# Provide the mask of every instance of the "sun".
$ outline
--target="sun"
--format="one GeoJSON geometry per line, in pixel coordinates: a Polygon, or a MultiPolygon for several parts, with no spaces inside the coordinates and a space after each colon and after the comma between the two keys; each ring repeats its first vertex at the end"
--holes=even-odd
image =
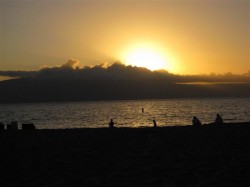
{"type": "Polygon", "coordinates": [[[122,58],[125,64],[139,67],[144,67],[153,71],[156,70],[163,69],[168,70],[170,64],[169,59],[166,58],[163,51],[156,47],[152,45],[140,44],[142,45],[135,45],[132,47],[128,49],[123,53],[122,58]]]}
{"type": "Polygon", "coordinates": [[[125,59],[125,62],[130,65],[141,67],[145,67],[151,70],[164,69],[165,69],[166,64],[164,58],[159,54],[154,51],[146,49],[138,49],[133,51],[129,54],[127,56],[125,59]]]}

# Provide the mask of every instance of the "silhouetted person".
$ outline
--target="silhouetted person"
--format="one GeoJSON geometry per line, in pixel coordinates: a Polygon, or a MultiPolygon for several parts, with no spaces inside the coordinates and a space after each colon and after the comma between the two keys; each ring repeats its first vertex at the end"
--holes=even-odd
{"type": "Polygon", "coordinates": [[[4,125],[1,121],[0,124],[0,130],[4,130],[4,125]]]}
{"type": "Polygon", "coordinates": [[[109,128],[113,128],[114,127],[114,123],[112,118],[109,124],[109,128]]]}
{"type": "Polygon", "coordinates": [[[7,124],[7,130],[18,130],[18,125],[17,121],[12,121],[11,124],[7,124]]]}
{"type": "Polygon", "coordinates": [[[142,108],[142,113],[144,113],[144,108],[142,108]]]}
{"type": "Polygon", "coordinates": [[[155,120],[153,120],[154,127],[157,127],[157,124],[155,120]]]}
{"type": "Polygon", "coordinates": [[[223,124],[223,120],[221,116],[218,114],[217,113],[215,121],[215,125],[222,125],[223,124]]]}
{"type": "Polygon", "coordinates": [[[192,122],[193,126],[200,126],[201,124],[200,120],[195,116],[194,115],[192,122]]]}

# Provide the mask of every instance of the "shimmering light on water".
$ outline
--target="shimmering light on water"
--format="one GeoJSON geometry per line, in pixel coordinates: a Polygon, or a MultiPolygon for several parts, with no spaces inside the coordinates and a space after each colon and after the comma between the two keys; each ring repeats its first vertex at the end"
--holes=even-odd
{"type": "Polygon", "coordinates": [[[48,103],[16,104],[5,104],[0,105],[0,120],[6,123],[12,121],[17,121],[20,123],[34,123],[39,129],[48,128],[79,128],[88,127],[92,128],[101,127],[108,127],[108,123],[112,117],[116,123],[115,126],[120,127],[128,127],[151,126],[153,125],[152,120],[156,119],[158,126],[190,125],[192,118],[194,115],[198,116],[202,123],[212,123],[217,113],[222,114],[224,119],[236,119],[231,122],[246,121],[250,121],[250,98],[234,98],[232,99],[184,99],[162,100],[125,101],[100,101],[92,102],[48,103]],[[142,108],[144,108],[144,113],[142,113],[142,108]]]}

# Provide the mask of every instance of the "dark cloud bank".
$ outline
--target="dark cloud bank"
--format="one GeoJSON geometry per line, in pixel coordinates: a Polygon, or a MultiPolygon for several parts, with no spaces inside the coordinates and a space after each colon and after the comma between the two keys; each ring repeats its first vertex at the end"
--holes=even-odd
{"type": "Polygon", "coordinates": [[[250,97],[250,71],[242,75],[236,75],[229,73],[222,75],[203,75],[187,76],[171,74],[166,71],[151,71],[145,68],[126,66],[117,62],[106,68],[102,64],[92,67],[77,67],[77,61],[71,60],[59,67],[45,68],[38,71],[0,71],[1,76],[21,77],[18,79],[9,80],[0,82],[0,103],[25,102],[41,102],[64,101],[109,100],[138,99],[155,99],[178,98],[228,97],[250,97]],[[205,82],[210,84],[202,84],[205,82]]]}

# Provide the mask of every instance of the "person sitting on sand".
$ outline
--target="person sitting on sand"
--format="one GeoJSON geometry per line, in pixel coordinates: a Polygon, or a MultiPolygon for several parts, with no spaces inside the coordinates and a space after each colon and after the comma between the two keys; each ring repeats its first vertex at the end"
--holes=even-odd
{"type": "Polygon", "coordinates": [[[113,128],[114,127],[114,123],[112,118],[109,124],[109,128],[113,128]]]}
{"type": "Polygon", "coordinates": [[[223,120],[221,116],[222,115],[217,114],[216,117],[215,121],[215,125],[222,125],[223,124],[223,120]]]}
{"type": "Polygon", "coordinates": [[[154,127],[158,127],[157,126],[156,120],[153,120],[154,127]]]}
{"type": "Polygon", "coordinates": [[[194,115],[192,122],[193,126],[200,126],[201,124],[200,120],[195,116],[194,115]]]}

